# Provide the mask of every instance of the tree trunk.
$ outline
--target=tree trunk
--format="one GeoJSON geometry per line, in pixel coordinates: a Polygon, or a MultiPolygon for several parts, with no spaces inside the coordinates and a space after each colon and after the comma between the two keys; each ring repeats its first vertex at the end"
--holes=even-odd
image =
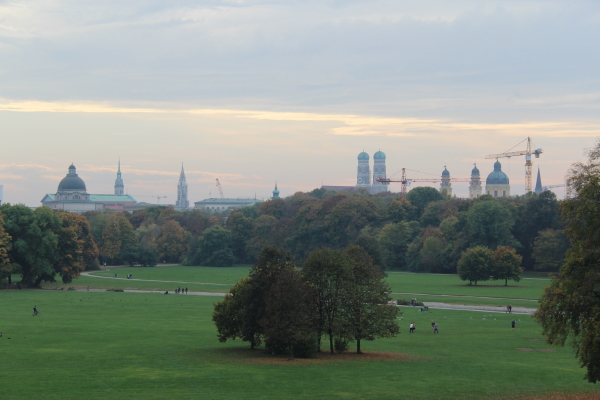
{"type": "Polygon", "coordinates": [[[507,284],[508,278],[505,278],[505,286],[507,286],[507,284]]]}
{"type": "Polygon", "coordinates": [[[255,346],[255,341],[253,340],[250,341],[251,349],[254,350],[255,346]]]}
{"type": "Polygon", "coordinates": [[[317,352],[321,353],[321,335],[319,335],[317,343],[317,352]]]}
{"type": "Polygon", "coordinates": [[[292,344],[289,344],[289,356],[290,356],[289,360],[294,360],[293,348],[292,344]]]}
{"type": "Polygon", "coordinates": [[[359,339],[357,339],[357,354],[361,354],[362,353],[361,350],[360,346],[361,342],[361,340],[359,339]]]}
{"type": "Polygon", "coordinates": [[[329,333],[330,349],[330,353],[333,354],[334,354],[334,344],[332,331],[330,329],[329,333]]]}
{"type": "Polygon", "coordinates": [[[12,283],[11,274],[9,274],[8,277],[8,281],[9,287],[12,283]]]}

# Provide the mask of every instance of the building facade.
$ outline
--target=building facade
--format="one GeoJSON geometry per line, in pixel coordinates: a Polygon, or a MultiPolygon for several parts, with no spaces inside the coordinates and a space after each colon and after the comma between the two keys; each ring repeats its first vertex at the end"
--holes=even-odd
{"type": "Polygon", "coordinates": [[[114,194],[117,195],[124,195],[124,183],[121,175],[120,164],[120,160],[119,158],[118,164],[117,179],[116,177],[114,188],[114,194]]]}
{"type": "Polygon", "coordinates": [[[357,157],[358,161],[357,172],[357,182],[356,186],[362,187],[366,187],[370,186],[371,175],[370,171],[369,160],[369,155],[363,151],[357,157]]]}
{"type": "Polygon", "coordinates": [[[229,210],[237,209],[253,205],[257,203],[263,202],[264,201],[254,198],[211,198],[203,200],[194,203],[194,209],[199,209],[209,211],[221,212],[229,210]]]}
{"type": "Polygon", "coordinates": [[[474,199],[480,197],[483,193],[481,183],[480,172],[474,163],[474,167],[471,173],[471,176],[469,188],[469,198],[474,199]]]}
{"type": "Polygon", "coordinates": [[[487,176],[486,183],[486,189],[485,187],[486,194],[490,195],[494,197],[510,197],[510,188],[509,179],[507,175],[501,170],[501,163],[497,160],[494,164],[494,171],[487,176]]]}
{"type": "MultiPolygon", "coordinates": [[[[82,213],[88,211],[103,211],[104,209],[123,210],[124,206],[137,203],[133,196],[122,194],[91,194],[87,193],[86,183],[78,176],[75,165],[71,164],[68,169],[68,174],[61,181],[58,186],[56,194],[46,194],[41,201],[42,205],[54,209],[64,210],[69,212],[82,213]]],[[[123,182],[121,178],[120,165],[120,161],[115,186],[115,192],[124,190],[123,182]]]]}
{"type": "Polygon", "coordinates": [[[439,190],[441,194],[448,198],[452,197],[452,188],[450,174],[445,165],[444,167],[444,171],[442,172],[440,189],[439,190]]]}

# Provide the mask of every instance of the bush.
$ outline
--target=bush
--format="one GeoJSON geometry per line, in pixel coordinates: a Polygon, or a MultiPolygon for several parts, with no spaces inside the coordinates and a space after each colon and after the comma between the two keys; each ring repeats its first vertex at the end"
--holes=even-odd
{"type": "Polygon", "coordinates": [[[347,351],[349,347],[349,340],[348,340],[344,338],[335,338],[334,341],[334,348],[336,352],[341,353],[347,351]]]}
{"type": "Polygon", "coordinates": [[[316,334],[313,334],[308,340],[299,342],[293,346],[294,356],[300,358],[313,358],[317,350],[317,346],[318,342],[316,334]]]}
{"type": "Polygon", "coordinates": [[[78,290],[74,287],[71,286],[66,290],[71,291],[75,291],[78,290]]]}
{"type": "MultiPolygon", "coordinates": [[[[410,300],[402,299],[397,299],[396,302],[397,305],[411,305],[410,302],[410,300]]],[[[415,306],[423,307],[424,305],[424,303],[420,301],[415,302],[415,306]]]]}
{"type": "Polygon", "coordinates": [[[110,292],[124,292],[124,290],[122,289],[112,288],[114,289],[108,289],[105,291],[110,292]]]}

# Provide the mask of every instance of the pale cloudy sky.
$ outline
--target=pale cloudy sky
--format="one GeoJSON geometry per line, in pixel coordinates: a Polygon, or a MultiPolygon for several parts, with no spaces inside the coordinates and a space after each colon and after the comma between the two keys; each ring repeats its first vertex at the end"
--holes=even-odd
{"type": "MultiPolygon", "coordinates": [[[[277,180],[283,196],[325,185],[356,184],[356,155],[363,149],[372,155],[379,148],[387,154],[388,176],[404,168],[439,175],[446,164],[453,177],[467,178],[475,161],[484,176],[491,172],[493,160],[485,160],[485,154],[504,152],[529,136],[545,151],[534,163],[541,168],[544,184],[561,184],[566,171],[600,135],[600,3],[596,1],[473,0],[371,1],[284,1],[280,0],[198,1],[20,1],[0,0],[0,177],[5,201],[37,206],[44,194],[53,192],[73,161],[91,193],[113,193],[117,160],[120,155],[126,191],[142,201],[153,201],[143,195],[167,195],[166,203],[174,203],[181,161],[185,163],[191,202],[217,194],[213,179],[219,178],[226,197],[267,197],[277,180]]],[[[524,157],[500,160],[511,180],[512,194],[524,193],[524,157]]],[[[466,184],[455,184],[457,195],[468,195],[466,184]]],[[[430,176],[411,172],[413,178],[430,176]]]]}

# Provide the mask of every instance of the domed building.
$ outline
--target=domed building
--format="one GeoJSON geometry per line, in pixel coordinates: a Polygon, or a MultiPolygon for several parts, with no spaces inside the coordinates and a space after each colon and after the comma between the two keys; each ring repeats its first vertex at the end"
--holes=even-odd
{"type": "Polygon", "coordinates": [[[445,165],[444,167],[444,171],[442,172],[440,189],[439,190],[441,194],[448,198],[452,197],[452,189],[450,177],[450,174],[445,165]]]}
{"type": "Polygon", "coordinates": [[[471,178],[469,188],[469,198],[474,199],[480,197],[483,193],[481,185],[480,172],[478,168],[477,169],[476,164],[474,164],[474,167],[471,174],[471,178]]]}
{"type": "Polygon", "coordinates": [[[373,194],[388,191],[389,182],[378,182],[376,178],[386,179],[386,167],[385,163],[386,157],[385,153],[379,150],[373,155],[374,162],[373,175],[372,186],[368,191],[373,194]]]}
{"type": "Polygon", "coordinates": [[[491,195],[494,197],[506,197],[510,196],[510,190],[509,179],[507,175],[501,170],[501,163],[497,160],[494,164],[494,171],[487,176],[486,183],[486,194],[491,195]]]}
{"type": "Polygon", "coordinates": [[[357,182],[356,186],[362,187],[366,187],[370,186],[370,182],[371,178],[369,162],[369,156],[366,152],[362,151],[357,158],[358,162],[357,171],[357,182]]]}
{"type": "Polygon", "coordinates": [[[67,175],[61,180],[55,194],[46,194],[41,201],[42,205],[54,209],[78,213],[82,213],[88,211],[101,211],[107,208],[118,210],[123,210],[123,206],[137,203],[132,196],[122,194],[124,187],[120,169],[120,161],[115,186],[115,193],[121,192],[121,194],[108,195],[98,194],[88,194],[85,182],[77,174],[76,167],[72,164],[69,166],[67,175]]]}

